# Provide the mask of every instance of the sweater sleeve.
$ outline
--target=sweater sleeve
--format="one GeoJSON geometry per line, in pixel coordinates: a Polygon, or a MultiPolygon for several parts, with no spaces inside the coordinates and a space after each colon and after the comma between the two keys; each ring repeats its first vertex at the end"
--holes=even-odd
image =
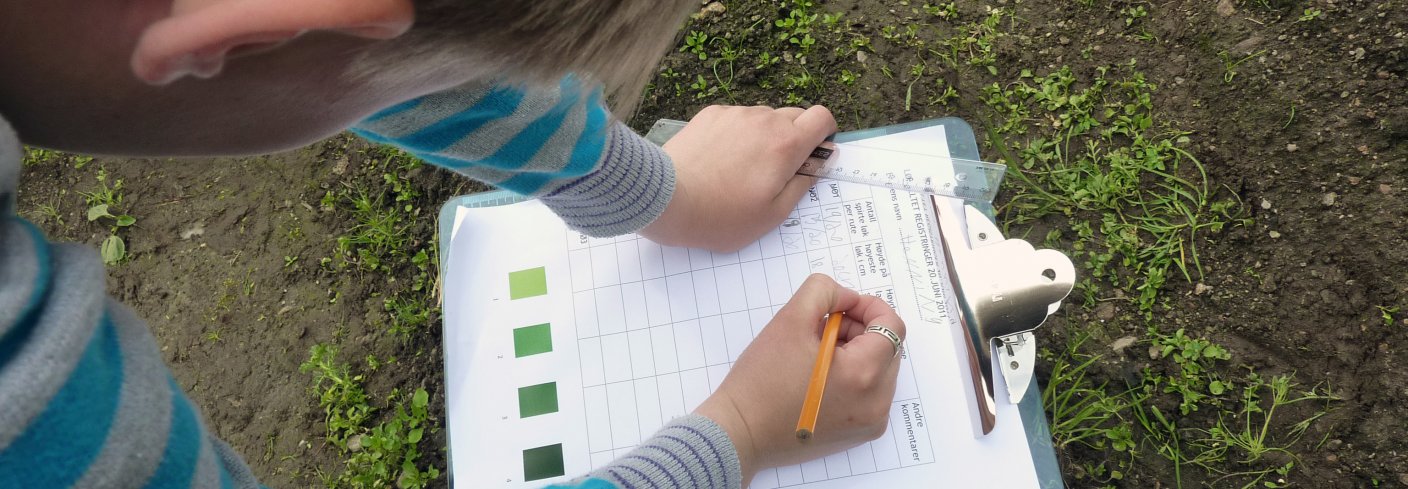
{"type": "Polygon", "coordinates": [[[0,487],[224,487],[253,488],[257,484],[245,463],[206,429],[196,408],[172,378],[146,325],[126,308],[105,297],[105,267],[91,247],[50,244],[34,226],[14,215],[14,199],[20,162],[20,146],[4,120],[0,118],[0,487]]]}
{"type": "Polygon", "coordinates": [[[689,415],[674,420],[629,452],[607,465],[597,469],[573,484],[553,487],[579,489],[602,489],[611,487],[630,488],[661,488],[740,489],[743,483],[741,468],[734,445],[722,428],[706,417],[695,415],[689,415]]]}
{"type": "Polygon", "coordinates": [[[675,178],[674,165],[665,153],[612,117],[602,103],[600,89],[586,87],[570,75],[553,88],[535,89],[487,83],[465,85],[398,104],[364,119],[352,131],[370,140],[397,146],[431,163],[520,194],[536,196],[573,228],[598,238],[636,232],[655,220],[664,210],[674,192],[675,178]]]}

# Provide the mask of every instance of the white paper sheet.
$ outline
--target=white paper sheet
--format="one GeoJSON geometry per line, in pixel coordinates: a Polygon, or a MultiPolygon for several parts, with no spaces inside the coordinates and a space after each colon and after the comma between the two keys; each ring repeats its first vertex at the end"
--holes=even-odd
{"type": "MultiPolygon", "coordinates": [[[[909,327],[889,429],[880,439],[838,454],[795,466],[763,470],[751,487],[904,487],[939,484],[954,487],[1035,487],[1037,480],[1019,412],[1000,392],[997,428],[986,437],[975,436],[972,394],[958,326],[950,316],[949,286],[928,200],[920,195],[823,179],[779,228],[734,254],[660,246],[633,235],[598,240],[570,231],[537,201],[459,211],[445,276],[445,336],[447,397],[453,480],[456,487],[540,487],[582,475],[629,451],[667,421],[691,411],[718,386],[734,360],[810,273],[827,273],[840,283],[891,302],[909,327]],[[518,357],[514,329],[548,323],[552,350],[518,357]],[[547,294],[512,299],[509,273],[542,268],[547,294]],[[551,383],[557,405],[551,412],[535,397],[520,403],[520,388],[551,383]]],[[[942,126],[866,140],[865,145],[947,155],[942,126]]]]}

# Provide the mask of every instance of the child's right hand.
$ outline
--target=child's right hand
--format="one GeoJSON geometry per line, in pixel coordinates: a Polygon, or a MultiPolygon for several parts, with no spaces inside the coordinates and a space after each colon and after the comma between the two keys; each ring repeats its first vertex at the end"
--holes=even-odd
{"type": "Polygon", "coordinates": [[[736,447],[746,482],[761,469],[799,463],[853,447],[882,435],[886,431],[900,361],[890,340],[879,334],[865,334],[866,326],[881,325],[904,337],[906,327],[891,307],[880,299],[845,289],[827,276],[816,274],[808,278],[793,297],[740,356],[718,389],[694,411],[712,420],[726,431],[736,447]],[[846,312],[813,438],[803,441],[796,437],[795,430],[812,369],[821,341],[824,314],[835,311],[846,312]]]}
{"type": "Polygon", "coordinates": [[[797,108],[710,106],[699,113],[662,148],[673,160],[676,172],[676,189],[666,209],[659,218],[639,233],[661,244],[701,248],[723,252],[735,251],[779,225],[815,181],[813,177],[795,174],[810,152],[838,128],[829,109],[818,105],[805,110],[797,108]]]}

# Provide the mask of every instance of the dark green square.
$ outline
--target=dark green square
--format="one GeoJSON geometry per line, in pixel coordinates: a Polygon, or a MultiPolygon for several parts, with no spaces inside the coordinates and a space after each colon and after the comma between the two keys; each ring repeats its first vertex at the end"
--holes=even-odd
{"type": "Polygon", "coordinates": [[[510,298],[512,300],[543,295],[547,293],[545,270],[544,266],[536,268],[517,271],[509,273],[510,298]]]}
{"type": "Polygon", "coordinates": [[[526,481],[532,481],[565,475],[564,458],[561,444],[555,444],[546,446],[524,450],[523,455],[524,477],[526,481]]]}
{"type": "Polygon", "coordinates": [[[514,329],[513,333],[515,356],[519,358],[552,351],[552,345],[550,324],[538,324],[514,329]]]}
{"type": "Polygon", "coordinates": [[[518,388],[518,393],[520,408],[520,417],[525,418],[545,414],[553,413],[558,411],[558,399],[555,382],[541,384],[518,388]]]}

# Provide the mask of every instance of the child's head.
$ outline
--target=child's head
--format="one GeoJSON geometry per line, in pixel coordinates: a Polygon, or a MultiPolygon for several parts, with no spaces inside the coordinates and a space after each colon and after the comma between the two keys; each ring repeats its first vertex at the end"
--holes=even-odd
{"type": "Polygon", "coordinates": [[[477,79],[500,78],[530,83],[554,81],[569,71],[601,82],[627,105],[638,94],[655,62],[670,42],[691,2],[687,0],[221,0],[0,0],[0,116],[9,120],[27,143],[95,153],[142,155],[251,154],[295,147],[339,131],[369,114],[403,100],[477,79]]]}

